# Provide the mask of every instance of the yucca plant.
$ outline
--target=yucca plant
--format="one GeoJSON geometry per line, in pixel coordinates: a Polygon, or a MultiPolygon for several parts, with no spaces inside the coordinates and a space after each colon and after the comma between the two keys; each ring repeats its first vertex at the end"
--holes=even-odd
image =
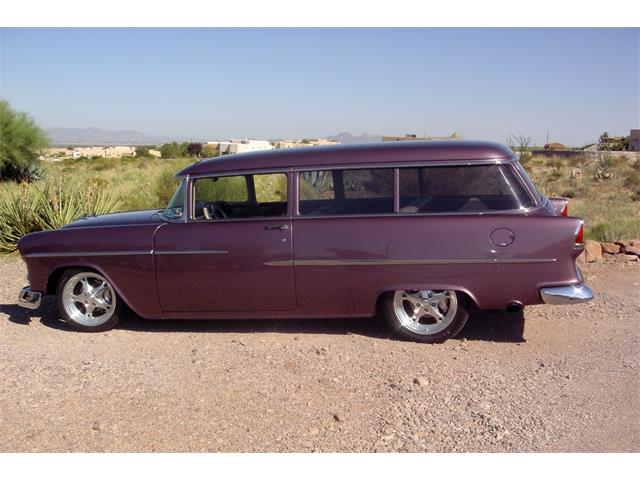
{"type": "Polygon", "coordinates": [[[90,214],[102,214],[116,211],[121,205],[119,199],[96,181],[90,180],[85,183],[70,180],[64,177],[57,177],[27,184],[22,182],[16,189],[5,185],[0,192],[0,252],[5,253],[14,252],[17,248],[17,241],[23,236],[34,231],[56,229],[61,227],[77,218],[90,214]]]}

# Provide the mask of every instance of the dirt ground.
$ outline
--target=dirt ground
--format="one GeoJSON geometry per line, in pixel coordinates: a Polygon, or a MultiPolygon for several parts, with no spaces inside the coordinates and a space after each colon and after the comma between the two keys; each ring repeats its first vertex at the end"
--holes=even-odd
{"type": "Polygon", "coordinates": [[[374,320],[252,321],[154,321],[128,317],[113,331],[97,334],[75,333],[59,320],[53,300],[48,298],[39,310],[29,312],[14,305],[18,291],[24,282],[24,266],[18,258],[0,258],[0,451],[279,451],[640,451],[640,264],[590,264],[583,270],[596,295],[595,302],[572,307],[528,306],[524,314],[474,313],[459,337],[439,345],[423,345],[389,338],[383,327],[374,320]]]}

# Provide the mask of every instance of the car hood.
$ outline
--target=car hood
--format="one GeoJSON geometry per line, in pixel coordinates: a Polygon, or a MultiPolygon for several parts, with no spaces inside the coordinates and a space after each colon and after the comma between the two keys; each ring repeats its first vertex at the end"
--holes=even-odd
{"type": "Polygon", "coordinates": [[[160,215],[161,210],[144,210],[142,211],[134,211],[92,216],[88,216],[77,219],[66,225],[62,228],[81,228],[92,227],[113,226],[136,225],[157,224],[164,223],[160,215]]]}

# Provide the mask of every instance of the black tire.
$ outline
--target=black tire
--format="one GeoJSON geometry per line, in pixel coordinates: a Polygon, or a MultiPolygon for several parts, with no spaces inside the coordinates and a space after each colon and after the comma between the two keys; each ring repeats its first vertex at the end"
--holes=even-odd
{"type": "Polygon", "coordinates": [[[455,295],[457,303],[457,308],[452,321],[442,330],[432,334],[426,333],[417,333],[411,330],[404,325],[396,313],[394,298],[397,292],[389,292],[383,295],[381,302],[381,312],[385,320],[395,335],[403,339],[424,343],[439,343],[453,337],[459,333],[465,325],[468,319],[469,303],[466,295],[452,291],[455,295]]]}
{"type": "Polygon", "coordinates": [[[64,272],[58,284],[56,292],[56,299],[60,315],[65,323],[69,324],[75,329],[82,332],[102,332],[112,329],[120,320],[124,306],[124,303],[106,279],[92,270],[71,269],[64,272]],[[95,275],[103,279],[110,286],[112,293],[111,300],[114,305],[107,319],[95,325],[89,325],[78,322],[72,317],[65,307],[63,296],[65,288],[70,281],[79,274],[95,275]]]}

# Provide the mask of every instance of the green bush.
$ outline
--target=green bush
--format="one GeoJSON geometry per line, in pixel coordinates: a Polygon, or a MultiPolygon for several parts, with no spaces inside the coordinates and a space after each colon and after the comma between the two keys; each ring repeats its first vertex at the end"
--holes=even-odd
{"type": "Polygon", "coordinates": [[[0,180],[34,181],[38,179],[40,175],[38,174],[39,156],[48,143],[47,137],[33,119],[26,114],[17,112],[12,109],[7,101],[0,99],[0,180]]]}
{"type": "Polygon", "coordinates": [[[85,182],[72,181],[64,177],[56,177],[27,184],[22,183],[11,188],[3,188],[0,192],[0,253],[10,253],[16,251],[18,239],[31,232],[59,228],[76,219],[88,214],[101,214],[116,211],[120,206],[119,200],[100,182],[91,179],[85,182]]]}

